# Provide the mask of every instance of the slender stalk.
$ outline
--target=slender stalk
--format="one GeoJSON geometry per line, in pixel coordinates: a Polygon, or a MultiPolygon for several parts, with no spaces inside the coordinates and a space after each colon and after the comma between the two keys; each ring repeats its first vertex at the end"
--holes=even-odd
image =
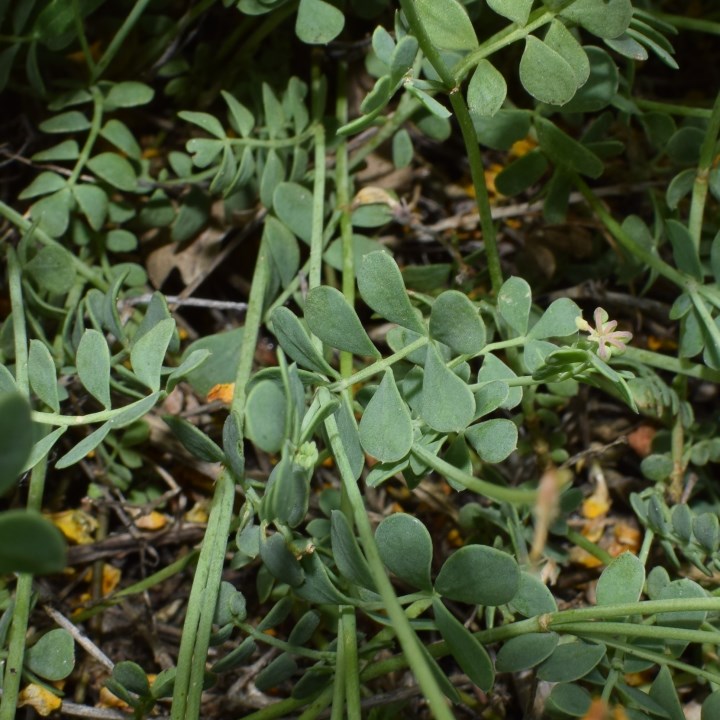
{"type": "Polygon", "coordinates": [[[693,187],[688,226],[696,252],[699,253],[700,242],[703,223],[703,218],[708,189],[708,180],[715,153],[715,148],[720,130],[720,93],[717,94],[710,119],[701,148],[697,172],[693,187]]]}
{"type": "Polygon", "coordinates": [[[83,19],[80,10],[80,4],[79,0],[72,0],[73,13],[74,17],[74,24],[85,60],[91,77],[95,69],[95,62],[86,37],[83,19]]]}
{"type": "MultiPolygon", "coordinates": [[[[335,161],[335,184],[337,204],[341,214],[339,223],[342,246],[342,292],[345,298],[352,307],[355,303],[355,282],[353,242],[350,202],[350,189],[351,183],[348,164],[348,143],[346,137],[341,137],[336,150],[335,161]]],[[[347,67],[345,63],[340,63],[338,70],[336,113],[337,120],[340,126],[344,125],[347,121],[348,115],[348,105],[346,88],[347,78],[347,67]]],[[[353,360],[352,352],[343,351],[340,355],[340,372],[343,377],[348,377],[352,374],[353,360]]]]}
{"type": "Polygon", "coordinates": [[[70,251],[57,241],[5,203],[0,200],[0,216],[4,217],[19,230],[26,233],[32,232],[33,239],[37,239],[44,245],[53,247],[63,252],[69,261],[74,267],[77,273],[89,281],[100,290],[105,291],[109,288],[109,284],[103,279],[99,273],[88,266],[75,254],[70,251]]]}
{"type": "Polygon", "coordinates": [[[353,385],[364,381],[368,379],[390,367],[395,363],[411,354],[416,350],[425,346],[429,341],[429,337],[422,336],[417,339],[389,357],[377,361],[355,373],[349,378],[338,381],[330,385],[329,389],[335,392],[345,390],[353,385]]]}
{"type": "Polygon", "coordinates": [[[661,275],[684,290],[688,285],[688,278],[661,259],[658,255],[644,247],[631,238],[610,214],[588,186],[578,175],[573,175],[573,181],[592,209],[616,241],[626,250],[661,275]]]}
{"type": "MultiPolygon", "coordinates": [[[[31,606],[33,575],[21,572],[18,576],[15,593],[15,603],[8,640],[8,650],[3,679],[3,692],[0,704],[0,720],[11,720],[15,717],[18,695],[22,674],[26,637],[31,606]]],[[[13,247],[8,245],[7,255],[8,263],[8,283],[13,316],[13,323],[16,369],[16,383],[20,392],[27,397],[29,393],[29,384],[27,367],[28,347],[22,291],[21,272],[17,256],[13,247]]],[[[41,510],[47,466],[47,455],[32,468],[28,494],[27,507],[28,511],[39,514],[41,510]]]]}
{"type": "Polygon", "coordinates": [[[423,52],[445,85],[449,94],[449,98],[460,127],[470,167],[482,231],[492,288],[495,295],[499,292],[503,280],[495,228],[493,221],[485,179],[484,170],[477,137],[467,105],[452,73],[447,67],[439,52],[432,42],[418,14],[414,4],[411,0],[400,0],[401,6],[423,52]]]}
{"type": "MultiPolygon", "coordinates": [[[[172,720],[191,720],[199,716],[207,653],[224,561],[225,552],[232,516],[235,492],[234,478],[228,469],[223,469],[218,477],[207,529],[191,591],[179,652],[171,716],[172,720]]],[[[231,409],[242,439],[247,384],[252,368],[253,357],[262,316],[262,305],[269,275],[268,262],[265,247],[261,244],[249,297],[243,345],[238,365],[231,409]]]]}
{"type": "MultiPolygon", "coordinates": [[[[322,122],[317,122],[315,126],[314,139],[314,171],[312,217],[312,225],[310,249],[310,262],[308,278],[308,284],[310,289],[317,287],[321,284],[325,195],[326,171],[325,133],[322,122]]],[[[313,105],[322,101],[318,96],[323,94],[321,87],[322,82],[319,69],[315,66],[313,72],[313,105]]],[[[314,110],[321,115],[322,106],[314,110]]]]}
{"type": "Polygon", "coordinates": [[[95,82],[100,78],[125,42],[126,38],[138,21],[152,0],[138,0],[116,33],[102,56],[95,67],[92,76],[92,81],[95,82]]]}
{"type": "Polygon", "coordinates": [[[346,675],[347,671],[345,661],[345,648],[343,626],[344,617],[341,611],[338,621],[337,631],[338,635],[337,644],[337,652],[333,682],[333,693],[330,720],[343,720],[345,708],[346,692],[346,675]]]}
{"type": "MultiPolygon", "coordinates": [[[[453,715],[430,667],[425,660],[417,638],[398,600],[391,583],[384,569],[364,505],[362,496],[352,473],[342,442],[334,415],[325,420],[325,426],[342,481],[352,507],[354,519],[369,566],[378,591],[385,603],[386,610],[408,662],[429,705],[437,720],[453,720],[453,715]]],[[[330,397],[328,390],[321,387],[320,392],[326,402],[330,397]]]]}
{"type": "Polygon", "coordinates": [[[682,15],[678,15],[662,13],[657,13],[656,17],[660,20],[668,23],[679,29],[684,29],[711,34],[720,35],[720,22],[714,22],[706,19],[689,17],[682,15]]]}
{"type": "Polygon", "coordinates": [[[229,470],[223,469],[217,478],[208,524],[191,590],[179,651],[171,714],[172,720],[192,720],[199,717],[200,705],[211,626],[216,604],[233,507],[234,493],[234,482],[229,470]]]}
{"type": "Polygon", "coordinates": [[[412,454],[436,471],[442,475],[464,485],[467,489],[494,500],[507,503],[530,505],[536,500],[537,494],[536,490],[503,487],[474,477],[436,456],[421,445],[417,443],[412,446],[412,454]]]}
{"type": "Polygon", "coordinates": [[[383,143],[392,137],[398,129],[416,113],[422,106],[420,102],[409,94],[405,94],[401,98],[395,111],[390,117],[386,118],[384,123],[377,132],[356,151],[352,155],[349,165],[350,170],[356,170],[367,157],[383,143]]]}
{"type": "Polygon", "coordinates": [[[705,670],[672,658],[665,654],[653,652],[643,649],[638,646],[616,641],[608,638],[604,638],[603,643],[609,647],[620,649],[631,655],[648,660],[659,666],[664,664],[698,677],[703,678],[717,685],[720,684],[720,675],[705,670]]]}
{"type": "Polygon", "coordinates": [[[688,117],[709,118],[712,112],[710,109],[693,107],[689,106],[650,100],[639,98],[632,99],[640,109],[665,113],[682,117],[688,117]]]}
{"type": "Polygon", "coordinates": [[[607,622],[583,622],[565,623],[554,628],[560,632],[578,635],[608,636],[613,637],[622,636],[671,640],[685,642],[706,643],[715,645],[720,644],[720,631],[693,630],[680,627],[670,627],[655,625],[647,625],[635,623],[607,622]]]}
{"type": "Polygon", "coordinates": [[[99,88],[94,86],[89,89],[93,99],[93,114],[89,131],[82,149],[68,180],[68,186],[71,187],[75,185],[90,156],[101,128],[103,113],[103,97],[99,88]]]}
{"type": "Polygon", "coordinates": [[[360,684],[359,680],[360,674],[358,660],[357,633],[355,609],[351,606],[342,606],[340,611],[342,623],[339,648],[342,644],[344,651],[345,692],[347,707],[347,712],[345,716],[348,720],[361,720],[360,684]]]}
{"type": "Polygon", "coordinates": [[[716,383],[720,383],[720,371],[714,370],[703,365],[696,364],[686,359],[673,357],[631,346],[627,346],[620,360],[624,356],[631,360],[662,370],[716,383]]]}
{"type": "Polygon", "coordinates": [[[571,542],[596,558],[605,565],[609,565],[613,558],[609,553],[595,543],[594,543],[577,531],[568,528],[565,537],[571,542]]]}

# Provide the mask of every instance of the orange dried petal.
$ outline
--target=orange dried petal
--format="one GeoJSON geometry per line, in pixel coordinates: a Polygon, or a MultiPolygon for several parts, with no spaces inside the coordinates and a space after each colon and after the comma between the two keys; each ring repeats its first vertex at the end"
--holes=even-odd
{"type": "Polygon", "coordinates": [[[229,405],[232,401],[234,393],[235,383],[223,383],[214,385],[207,394],[207,401],[210,402],[217,400],[229,405]]]}
{"type": "Polygon", "coordinates": [[[167,525],[168,519],[166,515],[157,511],[153,511],[148,514],[142,515],[135,520],[136,527],[140,529],[153,531],[162,529],[167,525]]]}
{"type": "Polygon", "coordinates": [[[190,510],[185,513],[184,518],[186,522],[198,523],[203,524],[208,522],[208,513],[206,503],[202,502],[196,502],[190,510]]]}
{"type": "Polygon", "coordinates": [[[591,705],[587,713],[582,718],[582,720],[609,720],[609,709],[606,702],[599,698],[592,699],[591,705]]]}
{"type": "Polygon", "coordinates": [[[48,716],[53,712],[61,707],[62,703],[61,698],[57,696],[42,686],[30,682],[19,694],[17,706],[20,707],[30,706],[40,715],[44,717],[48,716]]]}
{"type": "Polygon", "coordinates": [[[536,142],[527,136],[526,138],[516,141],[511,147],[509,152],[511,157],[521,157],[527,154],[537,146],[536,142]]]}
{"type": "Polygon", "coordinates": [[[640,426],[635,430],[628,434],[627,441],[629,445],[639,457],[644,458],[651,454],[652,447],[652,443],[657,431],[653,426],[644,424],[640,426]]]}
{"type": "Polygon", "coordinates": [[[117,709],[126,712],[132,712],[132,708],[123,700],[114,695],[107,687],[103,686],[100,690],[99,695],[99,700],[95,707],[106,709],[117,709]]]}
{"type": "Polygon", "coordinates": [[[94,533],[96,532],[98,525],[97,521],[94,517],[82,510],[69,510],[51,514],[48,516],[52,523],[61,531],[68,541],[78,544],[88,544],[94,542],[94,533]]]}

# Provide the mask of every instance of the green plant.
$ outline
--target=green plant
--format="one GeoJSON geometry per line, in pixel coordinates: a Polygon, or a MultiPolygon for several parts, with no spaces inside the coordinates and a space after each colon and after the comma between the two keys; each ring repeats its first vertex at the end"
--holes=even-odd
{"type": "MultiPolygon", "coordinates": [[[[6,257],[10,310],[0,329],[0,490],[14,491],[19,474],[30,472],[27,510],[0,515],[0,534],[32,534],[17,558],[2,549],[0,568],[23,573],[0,623],[7,654],[0,718],[14,717],[22,668],[52,681],[60,666],[71,672],[72,639],[51,630],[25,653],[34,573],[60,570],[65,552],[56,530],[40,517],[46,477],[95,456],[99,485],[131,491],[144,460],[145,417],[185,379],[204,394],[213,384],[235,381],[228,416],[214,437],[183,417],[165,415],[165,423],[192,456],[221,465],[189,596],[176,665],[149,682],[145,669],[128,658],[117,663],[106,685],[141,718],[172,694],[171,718],[199,718],[202,691],[270,645],[277,655],[253,680],[262,692],[296,679],[288,697],[246,716],[260,720],[301,712],[303,717],[361,718],[364,685],[409,666],[434,717],[453,718],[452,702],[479,712],[477,701],[447,674],[455,664],[476,687],[490,692],[497,674],[534,669],[537,679],[556,683],[544,708],[550,717],[584,716],[594,695],[625,708],[629,717],[683,717],[675,680],[720,686],[717,664],[703,649],[718,644],[716,593],[682,574],[678,553],[710,577],[719,541],[716,496],[706,465],[719,461],[716,418],[694,418],[692,382],[720,380],[718,181],[719,98],[711,109],[646,101],[635,88],[637,63],[650,55],[677,69],[669,40],[684,19],[660,14],[661,3],[624,0],[418,0],[330,3],[323,0],[200,2],[186,12],[140,0],[112,8],[98,1],[58,0],[44,5],[0,3],[0,88],[24,91],[48,108],[37,128],[52,139],[29,160],[34,178],[0,212],[12,229],[6,257]],[[507,197],[538,194],[547,223],[563,222],[575,188],[617,250],[594,254],[588,276],[604,266],[620,286],[644,281],[646,293],[661,281],[679,331],[676,357],[628,345],[632,336],[593,301],[594,328],[568,296],[549,302],[502,257],[480,148],[503,152],[529,136],[535,147],[503,167],[494,184],[507,197]],[[640,467],[653,486],[632,495],[632,509],[645,529],[641,549],[615,557],[571,528],[582,494],[568,482],[569,441],[559,417],[587,385],[660,425],[653,450],[640,467]],[[258,207],[247,234],[260,230],[243,329],[201,338],[181,352],[180,336],[164,295],[156,291],[142,312],[131,302],[149,283],[141,258],[148,236],[182,250],[208,227],[258,207]],[[452,117],[460,131],[480,224],[482,248],[467,251],[456,236],[442,242],[454,262],[401,266],[378,236],[390,222],[422,229],[413,210],[386,191],[357,192],[357,169],[386,140],[398,169],[412,164],[416,142],[442,143],[452,134],[452,117]],[[473,540],[445,557],[424,521],[402,511],[371,523],[366,490],[400,479],[413,492],[429,474],[476,498],[460,511],[473,540]],[[366,18],[379,19],[365,63],[374,84],[350,120],[346,60],[331,68],[315,52],[302,67],[275,36],[298,38],[293,51],[350,37],[366,18]],[[629,133],[642,134],[648,170],[630,179],[658,181],[663,191],[650,190],[652,212],[617,220],[596,191],[595,183],[625,157],[629,133]],[[605,564],[592,606],[563,610],[537,573],[543,562],[565,562],[568,544],[579,544],[605,564]],[[173,136],[157,164],[140,127],[161,98],[180,107],[182,150],[173,136]],[[263,325],[278,339],[278,367],[254,368],[254,350],[263,325]],[[183,42],[211,17],[229,25],[219,45],[183,42]],[[255,574],[256,589],[221,581],[231,532],[232,569],[255,574]],[[39,669],[36,648],[58,641],[62,657],[39,669]],[[247,470],[262,453],[278,460],[263,480],[247,470]],[[625,675],[652,669],[655,675],[642,691],[629,685],[625,675]],[[330,463],[334,485],[316,494],[314,480],[330,463]],[[656,542],[674,565],[674,576],[653,561],[656,542]],[[91,46],[94,32],[106,42],[98,57],[91,46]],[[685,655],[691,643],[703,661],[693,665],[685,655]],[[246,610],[250,603],[263,609],[256,624],[246,610]],[[379,337],[369,329],[378,320],[389,325],[379,337]],[[459,278],[474,267],[474,288],[459,278]],[[79,49],[81,70],[68,58],[79,49]]],[[[188,567],[181,561],[124,591],[124,598],[188,567]]],[[[702,698],[708,718],[719,701],[714,692],[702,698]]]]}

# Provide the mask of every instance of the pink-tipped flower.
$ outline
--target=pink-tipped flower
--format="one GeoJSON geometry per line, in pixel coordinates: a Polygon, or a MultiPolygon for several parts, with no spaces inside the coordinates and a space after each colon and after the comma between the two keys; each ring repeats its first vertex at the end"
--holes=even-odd
{"type": "Polygon", "coordinates": [[[625,331],[616,331],[617,324],[616,320],[609,321],[607,312],[602,308],[598,307],[594,312],[595,327],[594,328],[585,320],[581,317],[576,318],[576,325],[578,330],[590,333],[587,339],[598,344],[598,356],[603,360],[608,361],[614,349],[621,352],[625,350],[627,344],[632,338],[632,333],[625,331]]]}

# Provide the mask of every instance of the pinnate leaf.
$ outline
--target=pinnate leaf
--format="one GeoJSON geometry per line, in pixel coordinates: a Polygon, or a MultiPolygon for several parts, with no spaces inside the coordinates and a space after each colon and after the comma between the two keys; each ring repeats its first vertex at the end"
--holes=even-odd
{"type": "Polygon", "coordinates": [[[497,306],[500,315],[510,328],[520,336],[524,335],[527,331],[532,295],[530,286],[524,279],[512,276],[504,282],[498,294],[497,306]]]}
{"type": "Polygon", "coordinates": [[[465,626],[456,619],[439,598],[435,597],[433,601],[433,611],[437,627],[456,661],[472,682],[484,691],[489,691],[492,687],[495,675],[491,659],[483,646],[465,626]]]}
{"type": "Polygon", "coordinates": [[[486,341],[486,329],[477,308],[464,294],[454,290],[450,290],[442,292],[433,303],[429,326],[430,336],[447,345],[458,354],[468,354],[472,355],[482,350],[486,341]]]}
{"type": "Polygon", "coordinates": [[[511,555],[491,547],[480,545],[468,545],[456,551],[443,564],[435,582],[435,591],[449,599],[470,604],[497,606],[510,602],[519,589],[520,570],[515,560],[511,555]]]}
{"type": "Polygon", "coordinates": [[[421,418],[431,427],[439,432],[460,432],[472,421],[475,411],[475,399],[467,384],[453,372],[447,368],[435,346],[431,344],[427,350],[422,392],[421,418]]]}
{"type": "Polygon", "coordinates": [[[578,24],[591,33],[602,38],[616,38],[623,34],[629,26],[633,10],[631,0],[605,0],[599,4],[596,0],[576,0],[560,12],[561,16],[578,24]]]}
{"type": "Polygon", "coordinates": [[[434,46],[448,50],[454,50],[462,52],[474,50],[479,44],[471,21],[463,5],[457,0],[415,0],[414,4],[423,26],[430,38],[434,46]]]}
{"type": "Polygon", "coordinates": [[[467,101],[471,114],[482,117],[492,117],[500,110],[507,94],[507,86],[503,76],[487,59],[481,59],[476,67],[468,85],[467,94],[467,101]]]}
{"type": "Polygon", "coordinates": [[[517,448],[518,433],[516,425],[510,420],[502,418],[497,418],[478,423],[469,427],[465,432],[465,436],[484,462],[497,463],[507,458],[517,448]]]}
{"type": "Polygon", "coordinates": [[[74,647],[74,641],[71,634],[63,628],[56,628],[46,633],[31,647],[26,651],[24,662],[28,669],[45,679],[51,681],[59,681],[68,676],[73,669],[75,664],[74,647]]]}
{"type": "Polygon", "coordinates": [[[381,558],[388,569],[399,578],[416,588],[430,590],[432,586],[430,575],[433,548],[430,535],[424,524],[413,516],[403,513],[396,513],[385,518],[378,526],[375,533],[375,538],[381,558]]]}
{"type": "Polygon", "coordinates": [[[489,7],[498,14],[511,20],[521,26],[524,26],[527,22],[534,0],[487,0],[489,7]]]}
{"type": "Polygon", "coordinates": [[[320,373],[334,375],[334,371],[323,358],[312,343],[306,331],[292,311],[284,307],[279,307],[272,313],[272,330],[284,351],[301,366],[320,373]]]}
{"type": "Polygon", "coordinates": [[[505,643],[498,653],[496,663],[496,667],[499,672],[517,672],[531,668],[539,664],[548,658],[558,645],[559,637],[556,632],[547,633],[530,633],[512,638],[505,643]]]}
{"type": "Polygon", "coordinates": [[[380,384],[366,407],[359,425],[359,435],[362,446],[367,452],[381,462],[390,462],[399,460],[408,454],[412,445],[413,434],[409,410],[399,394],[392,371],[387,370],[380,384]]]}
{"type": "Polygon", "coordinates": [[[337,349],[347,351],[360,356],[373,356],[380,359],[380,354],[369,338],[353,307],[349,303],[341,292],[331,286],[321,286],[313,289],[308,293],[305,308],[305,317],[311,331],[326,344],[337,349]]]}
{"type": "Polygon", "coordinates": [[[338,36],[344,27],[345,21],[344,15],[340,10],[324,0],[300,0],[296,21],[295,30],[299,39],[308,44],[327,44],[338,36]]]}
{"type": "Polygon", "coordinates": [[[638,601],[642,592],[645,581],[645,570],[643,564],[636,556],[629,552],[624,552],[613,560],[602,573],[598,581],[596,592],[596,600],[598,605],[604,605],[618,603],[633,603],[638,601]]]}
{"type": "Polygon", "coordinates": [[[130,358],[134,374],[140,381],[154,392],[159,390],[163,359],[175,330],[175,321],[170,317],[159,322],[135,342],[131,349],[130,358]]]}
{"type": "Polygon", "coordinates": [[[520,79],[525,90],[536,99],[547,104],[562,106],[572,98],[577,89],[576,75],[574,70],[562,55],[534,36],[530,35],[526,38],[526,43],[519,67],[520,79]]]}
{"type": "Polygon", "coordinates": [[[76,355],[76,366],[79,377],[86,390],[107,409],[111,407],[110,390],[110,353],[105,339],[101,333],[93,329],[89,329],[84,332],[81,338],[76,355]]]}
{"type": "Polygon", "coordinates": [[[137,178],[134,170],[129,161],[117,153],[109,152],[105,152],[99,154],[88,160],[87,167],[101,179],[114,187],[127,192],[132,192],[136,189],[137,183],[137,178]]]}
{"type": "Polygon", "coordinates": [[[57,414],[60,410],[55,363],[47,347],[43,342],[33,339],[30,343],[28,362],[28,371],[30,386],[38,397],[57,414]]]}
{"type": "Polygon", "coordinates": [[[418,317],[409,300],[400,271],[396,263],[387,253],[380,251],[365,254],[358,270],[358,285],[361,296],[370,308],[386,319],[397,324],[424,335],[425,329],[418,317]]]}
{"type": "Polygon", "coordinates": [[[8,510],[0,513],[0,572],[4,575],[17,572],[40,574],[61,572],[66,567],[66,547],[62,534],[50,521],[36,513],[23,510],[8,510]]]}
{"type": "Polygon", "coordinates": [[[31,452],[33,441],[33,431],[29,405],[26,399],[17,392],[5,392],[0,395],[0,494],[4,493],[15,484],[31,452]]]}

